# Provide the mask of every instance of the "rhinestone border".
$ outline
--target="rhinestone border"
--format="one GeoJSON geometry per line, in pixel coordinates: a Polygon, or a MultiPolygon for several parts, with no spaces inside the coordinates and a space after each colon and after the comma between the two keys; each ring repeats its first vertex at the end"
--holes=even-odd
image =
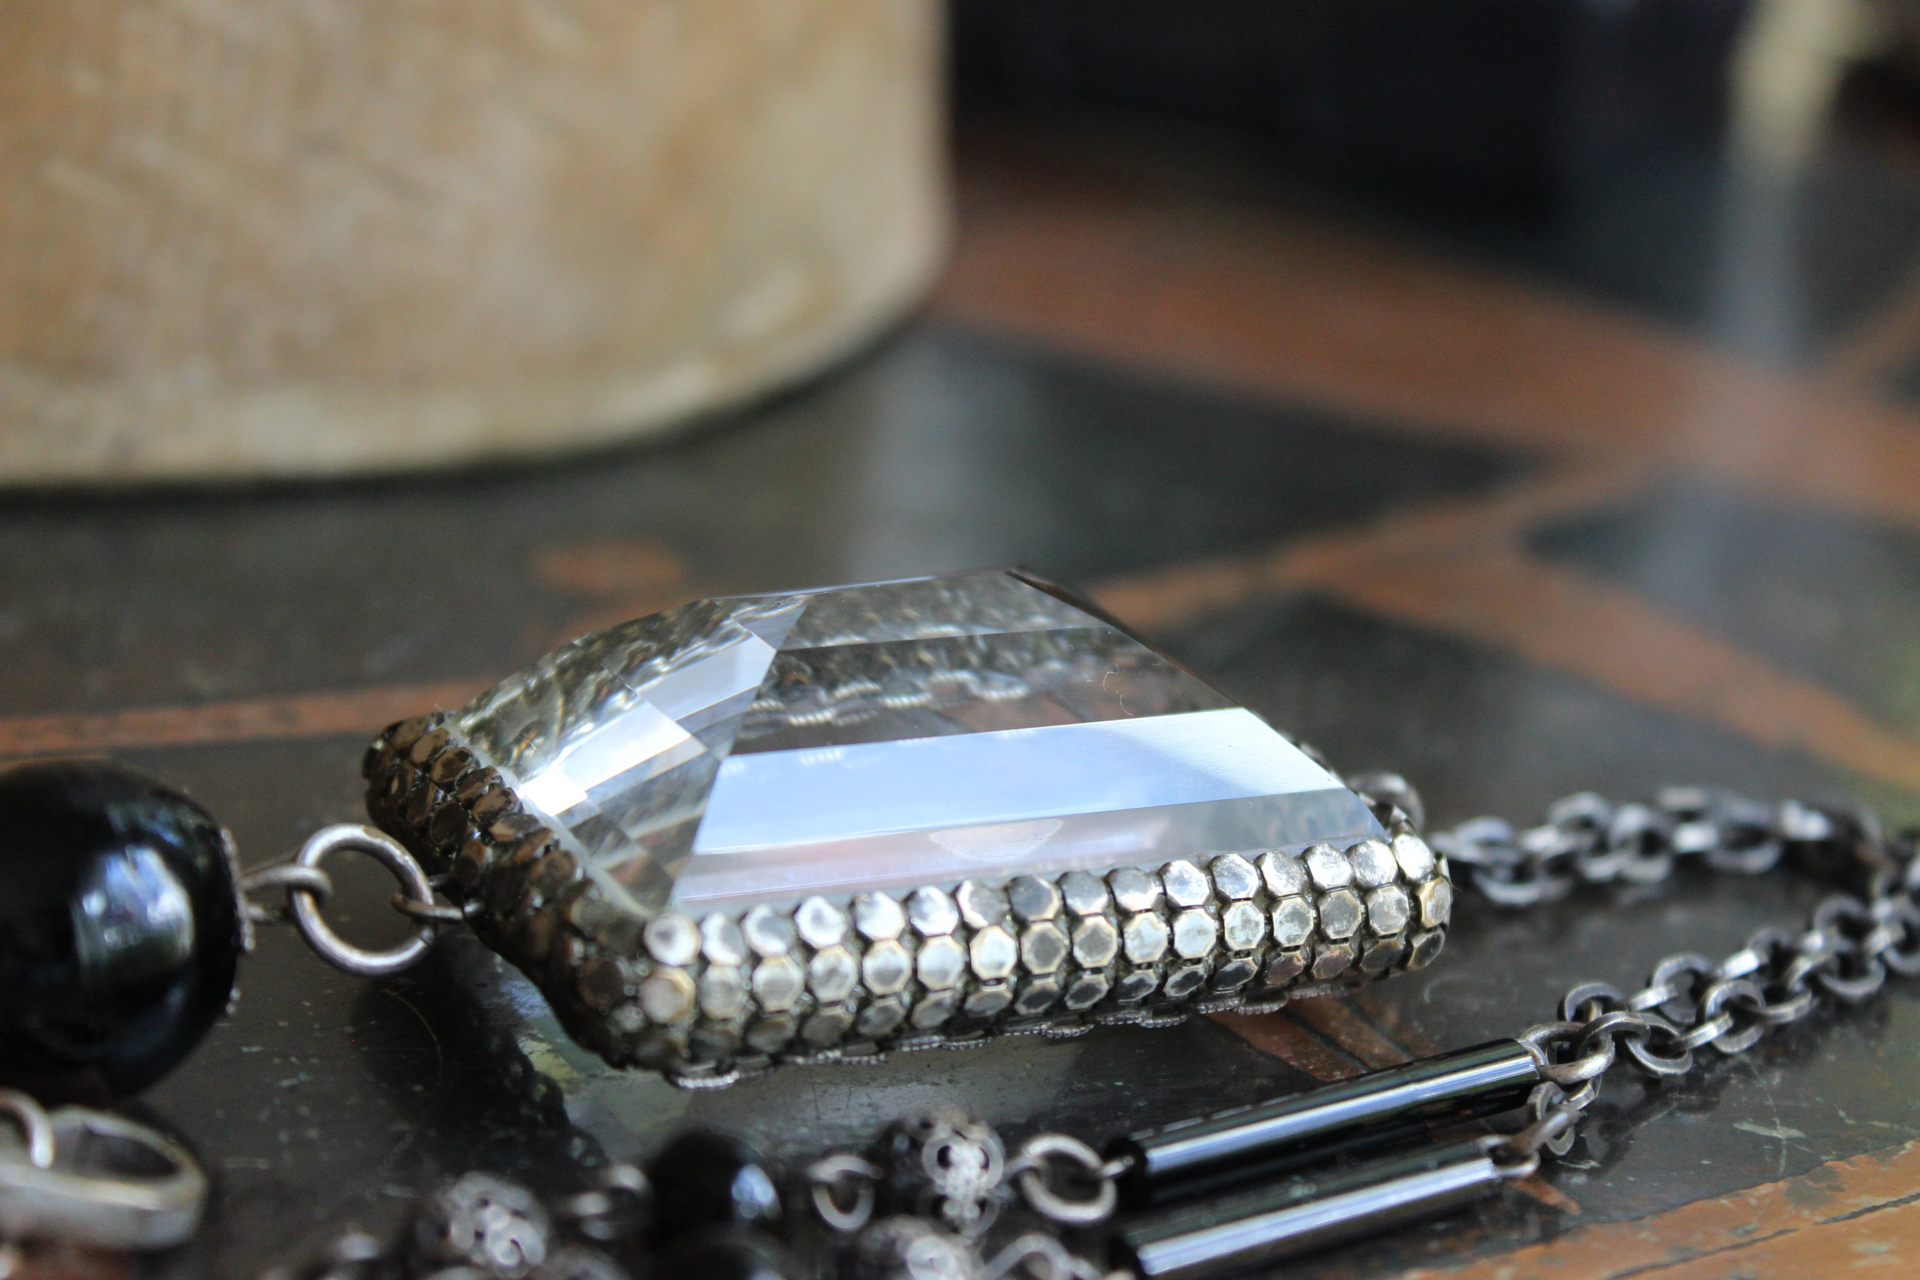
{"type": "Polygon", "coordinates": [[[390,725],[370,746],[363,763],[369,816],[422,860],[455,902],[479,904],[471,917],[476,935],[535,982],[570,1035],[615,1066],[656,1069],[687,1087],[715,1087],[787,1062],[874,1061],[890,1052],[970,1044],[998,1034],[1076,1035],[1102,1024],[1172,1025],[1197,1012],[1274,1010],[1291,998],[1334,992],[1430,963],[1444,944],[1453,895],[1446,865],[1396,811],[1386,839],[1284,852],[1220,854],[1196,861],[939,885],[691,916],[671,911],[645,918],[609,902],[578,861],[435,713],[390,725]]]}

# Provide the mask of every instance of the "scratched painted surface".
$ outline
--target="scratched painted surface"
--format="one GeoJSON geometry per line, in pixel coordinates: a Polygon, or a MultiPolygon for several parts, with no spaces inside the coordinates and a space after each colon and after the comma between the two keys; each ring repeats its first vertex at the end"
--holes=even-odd
{"type": "Polygon", "coordinates": [[[1659,1212],[1633,1222],[1576,1227],[1555,1240],[1461,1264],[1419,1268],[1403,1273],[1405,1280],[1540,1280],[1552,1276],[1620,1277],[1653,1275],[1663,1280],[1733,1280],[1752,1276],[1776,1280],[1829,1280],[1837,1276],[1897,1276],[1910,1274],[1915,1249],[1920,1248],[1920,1212],[1913,1189],[1920,1177],[1920,1150],[1907,1143],[1874,1153],[1821,1164],[1801,1174],[1659,1212]]]}
{"type": "MultiPolygon", "coordinates": [[[[1348,768],[1394,766],[1419,783],[1441,822],[1490,810],[1529,820],[1548,799],[1583,786],[1632,797],[1678,779],[1822,799],[1861,796],[1909,820],[1920,811],[1920,417],[1877,392],[1920,351],[1904,238],[1888,237],[1881,308],[1863,316],[1824,303],[1822,344],[1800,372],[1729,355],[1703,316],[1618,287],[1603,295],[1318,216],[1277,199],[1079,158],[1070,141],[1007,147],[987,139],[964,151],[965,218],[954,275],[930,314],[845,370],[670,449],[421,481],[225,494],[0,499],[0,754],[106,752],[184,785],[230,822],[250,863],[284,855],[315,825],[356,817],[358,753],[372,729],[411,710],[452,703],[566,636],[691,597],[1021,561],[1086,587],[1208,675],[1348,768]]],[[[1658,890],[1594,891],[1529,914],[1464,902],[1450,948],[1434,968],[1344,1003],[1308,1002],[1274,1015],[909,1056],[876,1068],[796,1068],[713,1095],[607,1070],[566,1043],[529,989],[470,943],[452,942],[414,973],[376,984],[335,975],[271,930],[247,968],[237,1013],[141,1109],[194,1144],[218,1179],[210,1228],[169,1270],[243,1278],[352,1221],[385,1231],[434,1179],[478,1164],[563,1189],[581,1152],[639,1156],[683,1123],[743,1128],[786,1157],[865,1139],[894,1115],[937,1100],[971,1106],[1014,1132],[1057,1125],[1093,1139],[1505,1033],[1547,1016],[1562,989],[1584,978],[1632,983],[1669,951],[1729,952],[1759,923],[1798,921],[1818,889],[1783,877],[1733,883],[1686,876],[1658,890]]],[[[1458,1265],[1469,1275],[1605,1277],[1630,1265],[1707,1278],[1734,1242],[1766,1236],[1765,1275],[1828,1274],[1808,1259],[1920,1260],[1904,1197],[1919,1133],[1920,991],[1905,985],[1858,1009],[1824,1013],[1675,1089],[1611,1088],[1571,1160],[1484,1210],[1322,1258],[1290,1274],[1344,1276],[1458,1265]]],[[[368,938],[393,928],[375,878],[349,885],[338,913],[368,938]]]]}

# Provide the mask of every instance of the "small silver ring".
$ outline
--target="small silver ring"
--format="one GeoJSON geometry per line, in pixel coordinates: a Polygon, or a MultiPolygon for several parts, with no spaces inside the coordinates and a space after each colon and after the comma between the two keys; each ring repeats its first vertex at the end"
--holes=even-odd
{"type": "Polygon", "coordinates": [[[1617,1048],[1613,1038],[1604,1039],[1599,1048],[1569,1062],[1542,1065],[1535,1064],[1540,1078],[1564,1087],[1583,1083],[1604,1074],[1616,1062],[1617,1048]]]}
{"type": "Polygon", "coordinates": [[[845,1233],[857,1232],[871,1220],[876,1200],[875,1184],[883,1173],[878,1167],[858,1156],[847,1154],[838,1154],[821,1159],[807,1168],[813,1206],[820,1219],[834,1230],[845,1233]],[[835,1196],[836,1188],[850,1181],[855,1189],[851,1208],[843,1208],[835,1196]]]}
{"type": "Polygon", "coordinates": [[[1816,1005],[1816,995],[1812,990],[1803,988],[1798,991],[1790,993],[1778,1002],[1765,1003],[1757,1012],[1764,1025],[1771,1027],[1791,1023],[1808,1015],[1816,1005]]]}
{"type": "MultiPolygon", "coordinates": [[[[290,893],[294,923],[311,949],[326,962],[346,972],[365,977],[383,976],[404,970],[423,957],[434,941],[435,927],[428,923],[405,942],[392,948],[376,951],[357,947],[343,940],[325,921],[313,894],[298,888],[290,893]]],[[[390,837],[373,828],[354,824],[338,824],[321,829],[306,842],[296,859],[296,865],[316,869],[329,854],[350,849],[371,855],[391,872],[412,900],[432,905],[433,892],[425,872],[411,854],[390,837]]]]}
{"type": "Polygon", "coordinates": [[[1653,1032],[1645,1014],[1615,1009],[1586,1022],[1583,1032],[1573,1044],[1573,1051],[1576,1056],[1592,1053],[1591,1044],[1603,1037],[1616,1041],[1631,1039],[1645,1039],[1653,1032]]]}
{"type": "Polygon", "coordinates": [[[1737,1023],[1732,1013],[1722,1011],[1681,1034],[1675,1042],[1689,1051],[1700,1048],[1735,1031],[1737,1023]]]}
{"type": "MultiPolygon", "coordinates": [[[[1694,1063],[1693,1049],[1683,1047],[1678,1055],[1664,1054],[1652,1046],[1652,1035],[1625,1041],[1624,1047],[1636,1066],[1646,1075],[1653,1077],[1685,1075],[1692,1070],[1694,1063]]],[[[1642,1015],[1654,1031],[1665,1037],[1669,1043],[1680,1043],[1682,1034],[1678,1028],[1656,1015],[1642,1015]]]]}
{"type": "Polygon", "coordinates": [[[15,1121],[22,1133],[28,1161],[36,1168],[46,1169],[51,1166],[55,1157],[55,1137],[53,1127],[46,1111],[32,1097],[16,1089],[0,1088],[0,1113],[10,1117],[15,1121]]]}
{"type": "Polygon", "coordinates": [[[1511,1137],[1499,1134],[1491,1134],[1479,1138],[1477,1144],[1503,1180],[1514,1181],[1532,1176],[1540,1167],[1543,1158],[1538,1150],[1521,1152],[1511,1145],[1511,1137]]]}
{"type": "Polygon", "coordinates": [[[1065,1134],[1042,1133],[1023,1143],[1013,1164],[1018,1171],[1015,1182],[1023,1198],[1032,1209],[1050,1219],[1067,1225],[1092,1225],[1109,1219],[1117,1205],[1118,1191],[1114,1180],[1106,1174],[1107,1163],[1086,1143],[1065,1134]],[[1097,1182],[1098,1189],[1091,1199],[1073,1200],[1061,1195],[1048,1186],[1043,1169],[1047,1160],[1056,1156],[1069,1160],[1097,1182]]]}
{"type": "Polygon", "coordinates": [[[1587,982],[1573,988],[1563,997],[1559,1012],[1562,1019],[1567,1021],[1585,1023],[1609,1011],[1609,1007],[1622,1007],[1626,998],[1622,991],[1610,984],[1599,982],[1587,982]],[[1597,1012],[1586,1013],[1587,1007],[1596,1003],[1601,1006],[1597,1012]]]}
{"type": "Polygon", "coordinates": [[[1864,972],[1857,976],[1847,977],[1835,971],[1840,967],[1817,974],[1814,979],[1832,996],[1849,1002],[1862,1000],[1878,992],[1885,983],[1887,972],[1884,962],[1878,957],[1871,957],[1868,961],[1864,972]]]}
{"type": "MultiPolygon", "coordinates": [[[[1531,1124],[1539,1124],[1558,1110],[1563,1109],[1578,1114],[1598,1095],[1595,1083],[1589,1080],[1573,1094],[1569,1094],[1559,1086],[1550,1082],[1543,1082],[1532,1090],[1526,1104],[1531,1124]]],[[[1537,1148],[1557,1158],[1563,1157],[1568,1153],[1577,1137],[1576,1127],[1570,1126],[1563,1131],[1543,1139],[1537,1148]]]]}
{"type": "Polygon", "coordinates": [[[1544,1066],[1550,1064],[1552,1047],[1571,1043],[1586,1030],[1587,1022],[1564,1020],[1534,1025],[1513,1038],[1526,1049],[1538,1065],[1544,1066]]]}

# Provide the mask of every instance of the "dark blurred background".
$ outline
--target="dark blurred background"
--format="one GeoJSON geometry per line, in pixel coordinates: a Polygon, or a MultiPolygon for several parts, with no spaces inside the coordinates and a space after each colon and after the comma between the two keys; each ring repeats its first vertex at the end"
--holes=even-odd
{"type": "Polygon", "coordinates": [[[1387,217],[1675,320],[1703,326],[1744,355],[1801,363],[1894,287],[1883,263],[1912,245],[1920,224],[1907,180],[1920,100],[1913,41],[1916,7],[1905,0],[1454,0],[1440,5],[1392,0],[1222,0],[1182,7],[1141,0],[952,0],[953,97],[960,120],[1072,122],[1101,131],[1191,130],[1173,149],[1234,149],[1271,183],[1348,202],[1345,217],[1387,217]]]}
{"type": "Polygon", "coordinates": [[[1240,130],[1301,171],[1408,205],[1431,200],[1547,217],[1599,178],[1625,179],[1667,164],[1702,165],[1717,149],[1727,117],[1731,61],[1754,6],[1749,0],[1455,0],[1434,4],[1389,0],[1213,0],[1192,6],[1128,0],[953,0],[953,65],[959,109],[1015,112],[1118,109],[1203,122],[1240,130]]]}

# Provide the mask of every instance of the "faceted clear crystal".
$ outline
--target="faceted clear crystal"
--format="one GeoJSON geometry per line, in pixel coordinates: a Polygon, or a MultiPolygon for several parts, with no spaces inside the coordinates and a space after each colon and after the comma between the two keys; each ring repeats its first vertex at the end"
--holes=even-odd
{"type": "Polygon", "coordinates": [[[645,910],[725,908],[969,880],[1003,883],[1021,875],[1208,862],[1217,854],[1347,843],[1385,834],[1361,799],[1257,717],[1059,590],[1005,570],[791,594],[704,600],[578,639],[479,697],[451,717],[448,726],[545,819],[608,891],[645,910]]]}

